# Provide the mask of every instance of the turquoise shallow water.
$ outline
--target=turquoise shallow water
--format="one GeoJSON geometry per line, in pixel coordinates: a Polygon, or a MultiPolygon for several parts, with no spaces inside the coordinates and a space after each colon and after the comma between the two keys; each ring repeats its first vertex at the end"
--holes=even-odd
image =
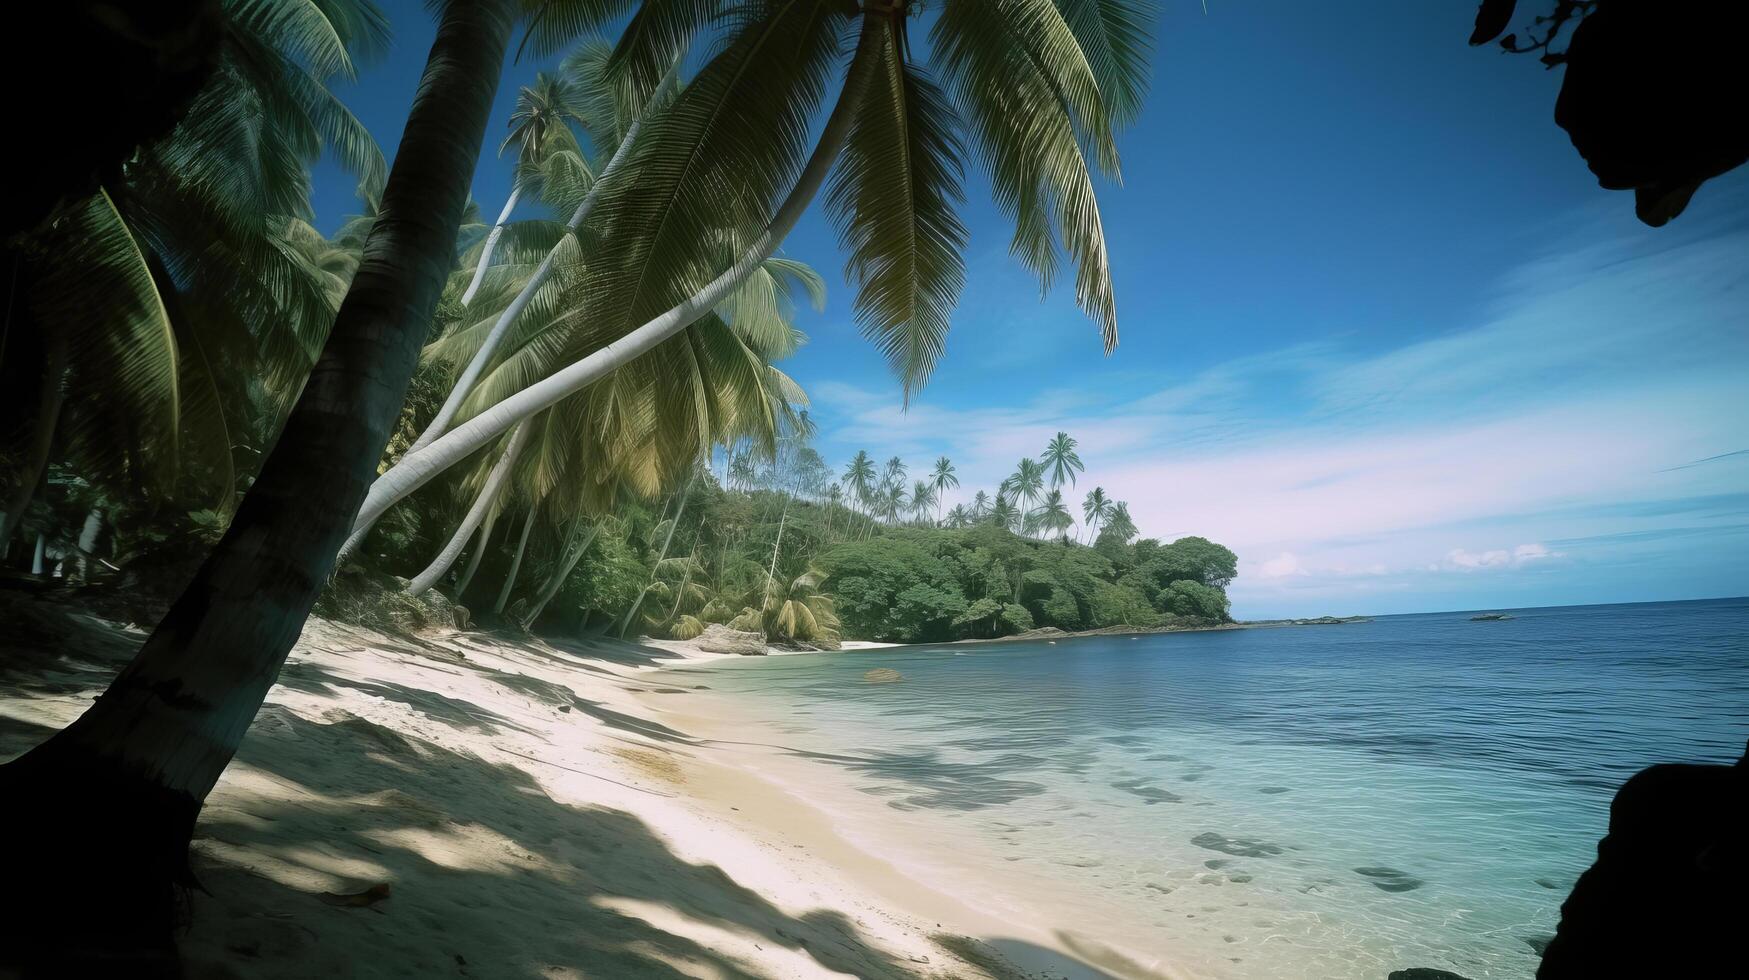
{"type": "Polygon", "coordinates": [[[914,814],[932,814],[968,861],[1005,859],[1106,906],[1124,948],[1145,953],[1195,949],[1194,971],[1239,976],[1381,976],[1391,968],[1434,965],[1473,977],[1529,977],[1536,965],[1535,941],[1552,931],[1565,890],[1590,861],[1615,786],[1639,768],[1658,761],[1734,761],[1749,736],[1749,599],[1517,610],[1509,622],[1472,622],[1462,613],[1383,617],[1364,624],[900,649],[742,661],[710,670],[712,688],[733,693],[782,725],[784,743],[885,803],[914,834],[914,814]],[[860,679],[873,666],[901,670],[904,682],[871,686],[860,679]]]}

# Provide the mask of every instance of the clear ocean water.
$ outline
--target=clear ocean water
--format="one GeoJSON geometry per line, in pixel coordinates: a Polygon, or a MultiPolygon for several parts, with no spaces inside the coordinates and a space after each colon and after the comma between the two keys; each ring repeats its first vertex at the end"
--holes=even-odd
{"type": "Polygon", "coordinates": [[[1070,931],[1198,976],[1382,977],[1392,969],[1427,965],[1474,977],[1527,977],[1535,971],[1538,941],[1553,931],[1566,890],[1591,860],[1613,790],[1637,769],[1659,761],[1733,762],[1749,737],[1749,598],[1690,602],[1511,610],[1513,620],[1472,623],[1469,612],[1392,616],[1357,624],[884,650],[742,661],[707,669],[710,687],[752,706],[794,757],[884,803],[885,844],[913,860],[995,865],[1012,876],[1013,900],[1037,909],[1061,901],[1070,931]],[[903,682],[869,685],[861,676],[875,666],[900,670],[903,682]]]}

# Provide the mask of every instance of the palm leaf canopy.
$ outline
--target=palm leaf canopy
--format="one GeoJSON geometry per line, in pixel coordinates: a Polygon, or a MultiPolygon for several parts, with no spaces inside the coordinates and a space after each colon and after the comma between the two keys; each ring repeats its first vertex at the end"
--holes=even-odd
{"type": "MultiPolygon", "coordinates": [[[[898,0],[883,21],[874,82],[860,103],[824,201],[845,249],[858,324],[900,376],[907,399],[917,393],[944,352],[952,312],[964,282],[963,175],[968,163],[983,166],[999,206],[1013,220],[1012,252],[1050,288],[1063,252],[1073,264],[1076,300],[1098,324],[1107,351],[1117,342],[1116,308],[1094,180],[1120,177],[1115,128],[1136,118],[1145,92],[1155,3],[1145,0],[949,0],[927,4],[898,0]],[[928,25],[928,60],[919,62],[908,39],[913,19],[928,25]]],[[[648,0],[635,6],[627,0],[545,0],[531,24],[525,46],[537,52],[556,52],[580,32],[629,16],[616,44],[589,54],[620,118],[640,110],[674,60],[700,37],[712,37],[714,52],[627,168],[638,175],[604,191],[593,239],[606,260],[591,269],[593,302],[621,335],[688,296],[725,267],[710,256],[713,242],[744,243],[762,229],[802,163],[814,114],[859,8],[838,0],[648,0]]]]}

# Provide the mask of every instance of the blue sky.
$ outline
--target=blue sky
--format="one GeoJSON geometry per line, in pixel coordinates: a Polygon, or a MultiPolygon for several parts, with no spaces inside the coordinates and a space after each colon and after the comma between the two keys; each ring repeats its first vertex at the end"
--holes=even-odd
{"type": "MultiPolygon", "coordinates": [[[[964,496],[995,483],[1060,428],[1079,438],[1087,468],[1075,497],[1094,484],[1127,501],[1146,535],[1204,534],[1237,550],[1242,574],[1231,590],[1239,617],[1628,601],[1744,594],[1749,585],[1749,176],[1738,173],[1704,187],[1686,215],[1662,230],[1637,224],[1628,197],[1599,190],[1551,116],[1560,74],[1467,44],[1471,4],[1312,4],[1168,0],[1159,28],[1149,108],[1122,138],[1124,184],[1101,189],[1122,341],[1110,357],[1063,287],[1046,294],[1006,252],[1009,229],[975,170],[967,174],[968,275],[945,360],[908,411],[881,358],[856,332],[833,229],[811,213],[784,249],[824,271],[833,287],[826,311],[801,314],[811,343],[785,367],[811,392],[822,452],[837,465],[859,449],[907,458],[916,470],[943,452],[957,461],[964,496]]],[[[392,153],[433,30],[421,4],[390,2],[395,48],[343,96],[392,153]]],[[[350,179],[322,166],[314,205],[325,230],[353,207],[350,179]]],[[[488,158],[475,179],[475,197],[492,214],[508,192],[509,165],[488,158]]],[[[517,88],[542,64],[520,64],[505,74],[488,150],[496,150],[517,88]]]]}

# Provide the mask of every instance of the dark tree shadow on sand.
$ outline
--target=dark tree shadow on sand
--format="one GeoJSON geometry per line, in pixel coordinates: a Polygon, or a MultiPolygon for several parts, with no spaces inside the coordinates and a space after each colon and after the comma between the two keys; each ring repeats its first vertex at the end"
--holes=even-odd
{"type": "MultiPolygon", "coordinates": [[[[381,726],[338,709],[313,720],[271,702],[258,715],[227,778],[205,808],[195,831],[192,866],[200,888],[191,895],[191,926],[181,941],[189,977],[417,976],[674,978],[696,976],[755,977],[753,965],[713,948],[708,937],[728,933],[810,960],[821,968],[867,979],[966,976],[961,962],[1000,978],[1096,978],[1103,975],[1029,943],[938,935],[931,965],[903,960],[867,940],[857,922],[838,910],[817,908],[797,914],[778,908],[710,864],[680,857],[640,819],[622,810],[555,802],[530,773],[381,726]],[[389,897],[357,907],[329,904],[321,892],[352,893],[387,883],[389,897]],[[1009,955],[1035,966],[1015,968],[1009,955]]],[[[0,703],[90,696],[101,690],[133,650],[126,636],[96,640],[105,625],[61,620],[23,647],[9,642],[0,660],[0,703]],[[45,653],[49,649],[89,651],[77,657],[45,653]]],[[[321,695],[347,688],[407,705],[435,723],[475,737],[522,728],[481,705],[377,680],[355,680],[294,656],[281,681],[285,687],[321,695]]],[[[477,672],[517,694],[556,707],[585,712],[610,726],[660,742],[693,743],[679,731],[615,711],[543,679],[463,662],[454,669],[477,672]]],[[[0,711],[0,759],[16,756],[51,735],[52,729],[0,711]]],[[[408,641],[383,655],[425,657],[424,644],[408,641]]],[[[452,655],[433,649],[440,666],[457,663],[452,655]]]]}

